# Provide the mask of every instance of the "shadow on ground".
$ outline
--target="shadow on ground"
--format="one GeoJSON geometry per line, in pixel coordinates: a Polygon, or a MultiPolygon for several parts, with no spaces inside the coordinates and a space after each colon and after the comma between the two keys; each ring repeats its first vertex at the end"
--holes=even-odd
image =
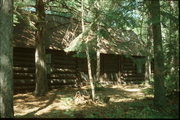
{"type": "Polygon", "coordinates": [[[143,94],[142,89],[144,89],[137,86],[122,87],[112,86],[105,88],[101,88],[96,91],[98,96],[99,95],[109,96],[110,100],[108,104],[102,103],[87,103],[79,105],[74,104],[73,98],[77,91],[82,91],[82,89],[56,89],[49,91],[47,95],[43,97],[34,97],[31,93],[17,94],[14,96],[14,103],[15,117],[18,118],[178,118],[179,108],[179,102],[175,104],[170,103],[166,109],[162,110],[157,110],[153,103],[153,97],[143,94]]]}

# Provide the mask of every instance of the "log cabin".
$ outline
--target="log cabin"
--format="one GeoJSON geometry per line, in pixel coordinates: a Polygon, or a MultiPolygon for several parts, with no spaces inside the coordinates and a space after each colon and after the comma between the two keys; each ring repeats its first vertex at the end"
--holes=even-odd
{"type": "MultiPolygon", "coordinates": [[[[56,88],[64,86],[74,86],[78,87],[88,82],[87,75],[88,68],[87,67],[87,61],[85,57],[76,57],[78,56],[76,51],[69,52],[65,52],[64,49],[68,47],[71,42],[81,33],[81,22],[74,18],[58,15],[53,15],[47,14],[46,17],[45,31],[44,37],[46,49],[46,61],[48,72],[48,79],[50,88],[56,88]]],[[[100,80],[105,82],[114,83],[142,83],[145,78],[145,56],[140,52],[144,49],[138,44],[138,37],[133,31],[129,30],[121,30],[111,33],[118,38],[114,41],[114,44],[109,44],[108,40],[104,39],[101,41],[100,48],[100,60],[101,58],[100,73],[101,75],[100,80]],[[118,45],[123,45],[123,47],[118,48],[118,45]]],[[[29,23],[24,19],[19,18],[19,22],[15,24],[14,28],[13,51],[13,59],[14,81],[14,87],[15,91],[34,90],[35,86],[35,28],[29,27],[29,23]]],[[[96,70],[96,60],[92,58],[92,70],[95,76],[96,70]]]]}

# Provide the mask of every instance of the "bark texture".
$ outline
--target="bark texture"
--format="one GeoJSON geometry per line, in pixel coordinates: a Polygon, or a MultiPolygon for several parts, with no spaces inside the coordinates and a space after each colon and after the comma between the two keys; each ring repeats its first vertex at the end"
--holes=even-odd
{"type": "Polygon", "coordinates": [[[13,34],[13,1],[11,0],[0,0],[0,118],[13,118],[14,114],[13,107],[13,72],[12,68],[13,64],[13,58],[12,60],[13,54],[12,40],[13,34]]]}
{"type": "MultiPolygon", "coordinates": [[[[92,97],[92,99],[95,100],[95,88],[93,79],[92,74],[91,61],[89,51],[90,53],[89,48],[89,47],[90,46],[86,45],[86,54],[87,58],[88,72],[90,83],[92,95],[91,93],[92,97]]],[[[81,5],[82,17],[81,15],[82,21],[81,19],[82,25],[82,32],[86,31],[85,30],[84,19],[84,0],[81,0],[81,5]]]]}
{"type": "Polygon", "coordinates": [[[165,96],[164,77],[164,59],[162,43],[161,25],[160,24],[160,4],[159,0],[153,0],[155,1],[150,1],[149,8],[150,13],[152,22],[153,41],[154,47],[153,46],[154,51],[154,96],[155,104],[160,107],[166,106],[165,105],[166,101],[165,96]]]}
{"type": "Polygon", "coordinates": [[[37,96],[42,96],[46,94],[48,90],[47,72],[45,57],[46,53],[45,52],[45,40],[43,39],[44,33],[44,27],[46,23],[45,20],[45,12],[43,0],[36,0],[36,13],[38,17],[38,22],[36,24],[37,29],[36,34],[36,42],[35,57],[36,73],[36,82],[35,93],[34,91],[36,97],[37,96]]]}

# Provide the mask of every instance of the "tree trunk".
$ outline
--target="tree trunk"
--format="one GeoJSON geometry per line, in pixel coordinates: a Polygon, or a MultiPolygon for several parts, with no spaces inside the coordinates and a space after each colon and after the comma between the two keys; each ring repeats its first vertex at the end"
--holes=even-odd
{"type": "MultiPolygon", "coordinates": [[[[97,62],[96,75],[96,82],[99,83],[100,81],[100,37],[101,36],[97,35],[97,49],[96,54],[97,58],[97,62]]],[[[97,25],[98,27],[98,32],[99,30],[99,25],[97,25]]]]}
{"type": "MultiPolygon", "coordinates": [[[[96,52],[97,62],[96,66],[97,64],[96,69],[96,83],[99,83],[100,81],[100,36],[98,33],[97,38],[97,48],[96,52]]],[[[97,1],[96,5],[97,3],[97,12],[95,14],[97,20],[99,19],[100,15],[99,16],[100,6],[102,1],[100,0],[101,1],[97,1]]],[[[100,22],[97,21],[97,31],[99,32],[100,30],[100,22]]]]}
{"type": "Polygon", "coordinates": [[[97,62],[96,75],[96,81],[97,83],[100,82],[100,53],[99,48],[96,53],[97,55],[97,62]]]}
{"type": "Polygon", "coordinates": [[[13,64],[13,49],[12,45],[13,33],[13,4],[12,0],[1,0],[0,3],[0,118],[13,118],[14,114],[13,107],[13,68],[12,70],[13,64]]]}
{"type": "Polygon", "coordinates": [[[166,101],[165,96],[164,77],[164,58],[162,44],[161,26],[160,25],[160,4],[159,0],[154,0],[156,1],[150,1],[149,8],[150,13],[152,22],[153,41],[154,47],[154,96],[155,104],[160,107],[166,106],[165,105],[166,101]]]}
{"type": "Polygon", "coordinates": [[[147,50],[149,53],[148,57],[147,55],[146,67],[145,74],[147,82],[151,80],[153,76],[152,75],[151,67],[152,55],[152,37],[151,36],[153,35],[149,34],[153,31],[150,30],[150,27],[148,27],[148,35],[147,39],[148,43],[147,41],[147,47],[146,45],[147,50]]]}
{"type": "Polygon", "coordinates": [[[35,96],[42,96],[46,94],[48,90],[47,72],[47,71],[45,59],[46,58],[45,55],[46,55],[45,52],[45,41],[43,40],[44,32],[45,17],[45,13],[43,0],[36,0],[36,11],[38,18],[38,22],[36,24],[37,29],[36,34],[36,40],[35,57],[36,73],[36,84],[35,93],[34,91],[35,96]]]}
{"type": "Polygon", "coordinates": [[[146,74],[145,72],[146,78],[147,79],[145,80],[150,81],[152,77],[151,65],[151,61],[150,56],[147,56],[146,69],[146,74]]]}
{"type": "MultiPolygon", "coordinates": [[[[153,57],[153,53],[152,50],[153,52],[152,47],[153,47],[152,44],[153,46],[152,32],[152,28],[150,23],[148,21],[147,26],[147,30],[146,28],[147,32],[147,43],[146,47],[149,54],[148,53],[146,64],[146,75],[145,73],[147,82],[149,82],[153,77],[152,71],[151,68],[152,64],[151,63],[153,57]]],[[[147,18],[149,21],[150,17],[150,11],[148,11],[147,14],[147,18]]],[[[149,1],[147,0],[145,2],[146,7],[150,6],[148,5],[149,1]]]]}
{"type": "MultiPolygon", "coordinates": [[[[166,64],[167,70],[167,75],[171,76],[170,77],[170,79],[172,82],[173,83],[177,84],[177,88],[176,88],[178,91],[178,85],[179,87],[178,82],[179,80],[178,79],[179,71],[178,73],[179,66],[177,66],[176,62],[175,64],[176,59],[180,59],[179,58],[177,55],[178,51],[177,46],[179,47],[179,44],[176,36],[176,32],[174,32],[178,30],[176,29],[178,29],[176,25],[171,18],[170,20],[169,18],[169,28],[168,26],[169,34],[168,45],[168,49],[169,51],[167,55],[169,56],[165,59],[167,59],[167,66],[166,64]]],[[[169,13],[173,15],[174,15],[176,10],[175,7],[175,3],[176,5],[175,1],[169,1],[169,13]]]]}
{"type": "Polygon", "coordinates": [[[92,99],[95,100],[95,88],[92,75],[91,62],[89,52],[89,48],[90,47],[86,46],[86,52],[87,60],[88,68],[88,72],[90,83],[92,95],[92,99]]]}
{"type": "MultiPolygon", "coordinates": [[[[93,82],[92,71],[91,65],[91,61],[89,53],[89,48],[87,43],[86,48],[86,54],[87,58],[88,72],[90,83],[92,95],[92,99],[95,100],[95,87],[93,82]]],[[[81,0],[81,8],[82,14],[81,18],[83,19],[81,19],[82,25],[82,32],[86,31],[85,30],[84,21],[84,0],[81,0]]]]}

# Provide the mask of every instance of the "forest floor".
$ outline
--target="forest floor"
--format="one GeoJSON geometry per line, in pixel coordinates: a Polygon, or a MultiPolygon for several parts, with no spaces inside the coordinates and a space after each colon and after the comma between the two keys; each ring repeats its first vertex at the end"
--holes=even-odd
{"type": "Polygon", "coordinates": [[[47,96],[41,97],[34,97],[32,93],[33,92],[21,93],[14,95],[14,112],[15,118],[179,118],[179,96],[172,97],[168,100],[168,104],[166,108],[161,110],[156,108],[156,107],[153,103],[153,95],[148,91],[152,89],[148,86],[140,85],[111,85],[98,89],[96,92],[97,96],[106,96],[110,97],[108,104],[100,101],[93,102],[89,100],[81,99],[81,102],[77,103],[74,101],[77,91],[83,92],[82,91],[89,88],[85,87],[80,89],[76,88],[60,89],[54,89],[48,92],[47,96]]]}

